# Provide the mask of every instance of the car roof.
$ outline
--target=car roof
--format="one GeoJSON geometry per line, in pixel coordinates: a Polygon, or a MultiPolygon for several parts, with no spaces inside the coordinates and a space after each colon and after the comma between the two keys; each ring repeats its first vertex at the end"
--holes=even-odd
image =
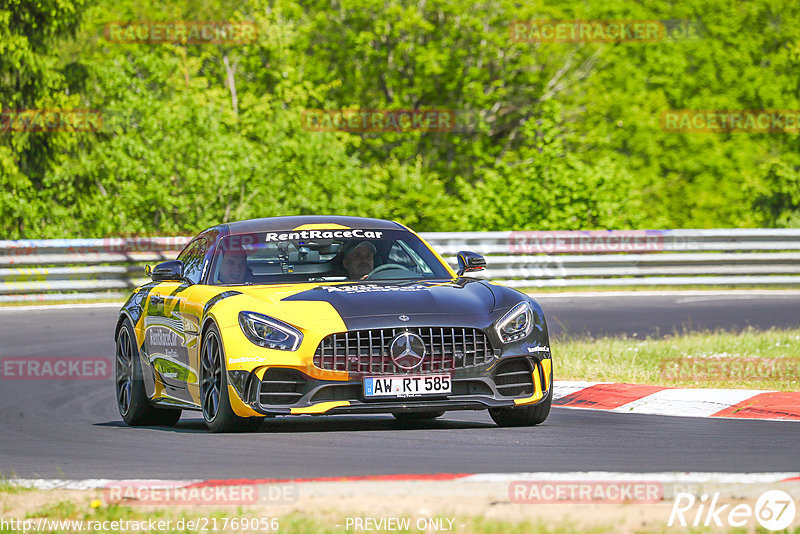
{"type": "Polygon", "coordinates": [[[222,226],[227,226],[231,235],[271,231],[290,231],[304,225],[322,225],[327,224],[343,226],[349,228],[358,228],[392,230],[405,230],[406,228],[396,222],[379,219],[348,216],[338,216],[309,215],[305,216],[286,216],[255,219],[227,223],[222,226]]]}

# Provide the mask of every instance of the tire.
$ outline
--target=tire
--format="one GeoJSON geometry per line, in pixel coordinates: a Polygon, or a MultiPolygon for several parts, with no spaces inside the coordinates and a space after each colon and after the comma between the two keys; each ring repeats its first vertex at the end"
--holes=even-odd
{"type": "Polygon", "coordinates": [[[228,382],[224,364],[225,360],[224,351],[219,331],[213,323],[204,334],[201,347],[200,364],[200,397],[203,417],[209,429],[216,433],[248,432],[257,429],[263,421],[263,417],[244,418],[236,415],[232,408],[228,394],[228,382]]]}
{"type": "Polygon", "coordinates": [[[538,425],[545,421],[549,414],[551,408],[553,395],[552,379],[549,393],[543,402],[532,406],[527,406],[508,408],[490,408],[489,413],[491,417],[498,426],[505,427],[533,426],[538,425]]]}
{"type": "Polygon", "coordinates": [[[142,370],[133,327],[129,319],[125,318],[117,334],[114,370],[116,399],[119,412],[126,424],[133,426],[174,426],[180,418],[182,410],[158,408],[152,405],[147,395],[142,375],[142,370]]]}
{"type": "Polygon", "coordinates": [[[443,411],[433,411],[431,412],[393,412],[392,414],[395,419],[400,422],[407,423],[413,422],[432,421],[446,413],[443,411]]]}

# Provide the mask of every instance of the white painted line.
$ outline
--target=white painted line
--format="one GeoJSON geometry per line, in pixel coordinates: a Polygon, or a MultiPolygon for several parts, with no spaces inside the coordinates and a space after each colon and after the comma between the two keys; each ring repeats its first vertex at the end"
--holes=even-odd
{"type": "Polygon", "coordinates": [[[7,479],[5,482],[12,485],[20,487],[43,490],[54,490],[58,489],[79,490],[88,490],[102,488],[107,484],[112,481],[108,479],[65,480],[57,479],[7,479]]]}
{"type": "Polygon", "coordinates": [[[122,479],[118,480],[110,479],[93,479],[75,480],[53,479],[8,479],[4,482],[17,486],[34,489],[45,490],[65,489],[68,490],[81,490],[102,489],[113,483],[117,484],[122,483],[145,486],[152,488],[168,488],[181,487],[202,482],[204,481],[200,479],[195,480],[139,479],[122,479]]]}
{"type": "Polygon", "coordinates": [[[701,302],[713,302],[727,300],[743,300],[747,301],[752,300],[757,300],[763,295],[729,295],[725,296],[695,296],[675,299],[675,304],[681,304],[701,302]]]}
{"type": "Polygon", "coordinates": [[[750,390],[716,389],[665,389],[611,410],[615,412],[692,417],[708,417],[722,410],[766,391],[750,390]]]}

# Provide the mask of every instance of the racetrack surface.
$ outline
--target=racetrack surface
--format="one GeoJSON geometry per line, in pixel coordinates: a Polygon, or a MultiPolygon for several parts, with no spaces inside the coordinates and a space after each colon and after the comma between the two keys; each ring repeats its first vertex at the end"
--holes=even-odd
{"type": "MultiPolygon", "coordinates": [[[[122,423],[115,406],[112,380],[95,381],[0,380],[0,473],[30,478],[296,478],[399,473],[569,471],[665,472],[670,471],[741,472],[796,472],[798,424],[789,422],[721,420],[611,413],[554,408],[544,426],[529,428],[497,428],[485,412],[450,412],[437,422],[414,426],[401,426],[389,416],[350,416],[283,418],[268,421],[254,434],[216,435],[207,431],[198,413],[186,412],[176,428],[128,428],[122,423]]],[[[644,335],[691,328],[797,326],[800,322],[800,295],[737,297],[716,296],[542,297],[540,301],[550,321],[551,332],[644,335]]],[[[0,310],[0,357],[27,356],[106,356],[111,363],[114,349],[113,330],[117,308],[112,307],[36,310],[0,310]]]]}

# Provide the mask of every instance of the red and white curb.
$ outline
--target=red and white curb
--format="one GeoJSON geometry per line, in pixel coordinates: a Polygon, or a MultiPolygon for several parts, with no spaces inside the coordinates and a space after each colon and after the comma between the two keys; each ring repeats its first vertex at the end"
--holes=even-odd
{"type": "Polygon", "coordinates": [[[728,389],[683,389],[651,385],[569,381],[555,381],[553,406],[602,410],[616,412],[691,417],[704,417],[793,421],[800,421],[800,392],[786,392],[728,389]]]}
{"type": "Polygon", "coordinates": [[[118,480],[108,479],[67,480],[63,479],[6,479],[6,483],[39,490],[94,490],[124,483],[152,488],[201,487],[285,484],[379,482],[446,482],[469,483],[501,483],[517,481],[656,481],[666,484],[763,484],[800,483],[800,472],[768,473],[665,472],[655,473],[633,473],[594,471],[590,472],[530,472],[508,473],[444,473],[352,476],[287,479],[280,478],[195,480],[137,479],[118,480]]]}

